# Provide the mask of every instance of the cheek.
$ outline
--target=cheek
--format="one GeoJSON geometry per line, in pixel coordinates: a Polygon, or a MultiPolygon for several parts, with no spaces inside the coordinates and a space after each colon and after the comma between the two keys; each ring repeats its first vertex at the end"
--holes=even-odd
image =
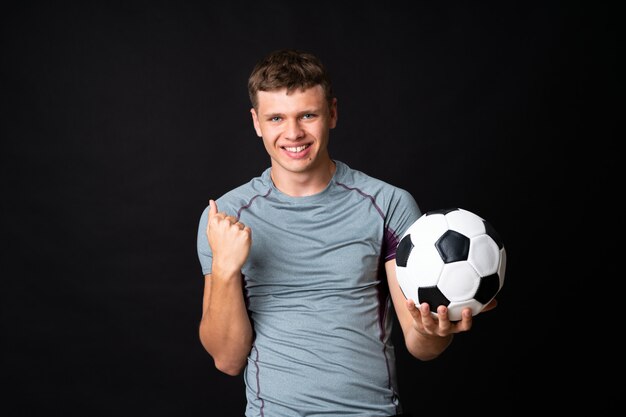
{"type": "Polygon", "coordinates": [[[258,122],[258,127],[261,132],[266,136],[270,136],[269,137],[278,135],[280,131],[280,127],[277,125],[272,123],[266,122],[258,122]]]}
{"type": "Polygon", "coordinates": [[[320,129],[316,132],[316,136],[322,145],[324,145],[328,143],[329,141],[329,129],[320,129]]]}

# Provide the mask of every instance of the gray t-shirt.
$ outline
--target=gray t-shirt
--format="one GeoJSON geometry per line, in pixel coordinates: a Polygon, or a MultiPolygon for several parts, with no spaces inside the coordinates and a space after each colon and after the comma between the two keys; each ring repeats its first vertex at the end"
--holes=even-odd
{"type": "MultiPolygon", "coordinates": [[[[383,262],[394,259],[399,238],[421,213],[413,197],[406,191],[352,169],[340,161],[335,161],[337,169],[326,189],[313,196],[293,197],[283,194],[272,183],[269,168],[257,177],[217,199],[218,209],[237,217],[252,229],[252,244],[249,257],[242,270],[245,281],[245,295],[255,335],[244,376],[247,399],[246,416],[284,417],[295,416],[388,416],[401,412],[396,382],[395,352],[390,336],[392,328],[392,307],[383,262]]],[[[204,274],[211,274],[211,252],[206,235],[208,206],[201,215],[197,244],[199,258],[204,274]]]]}

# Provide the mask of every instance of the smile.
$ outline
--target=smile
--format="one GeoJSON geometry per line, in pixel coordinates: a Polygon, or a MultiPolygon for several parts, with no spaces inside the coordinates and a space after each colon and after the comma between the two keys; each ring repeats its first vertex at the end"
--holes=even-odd
{"type": "Polygon", "coordinates": [[[301,145],[303,146],[291,147],[284,147],[284,149],[290,152],[297,153],[302,151],[310,146],[311,145],[301,145]]]}

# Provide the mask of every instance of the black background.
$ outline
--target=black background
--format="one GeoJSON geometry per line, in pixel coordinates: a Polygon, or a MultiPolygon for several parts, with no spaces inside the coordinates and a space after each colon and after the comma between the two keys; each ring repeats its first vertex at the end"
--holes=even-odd
{"type": "Polygon", "coordinates": [[[411,359],[396,335],[401,389],[406,410],[418,415],[478,415],[575,408],[591,403],[582,371],[588,367],[585,343],[596,335],[582,325],[586,246],[575,238],[594,229],[583,223],[601,179],[617,168],[614,150],[593,151],[612,136],[617,117],[616,28],[609,23],[615,12],[597,2],[593,6],[567,2],[366,2],[350,5],[339,2],[143,2],[25,3],[4,7],[2,15],[2,208],[1,367],[4,416],[242,416],[245,405],[243,379],[218,373],[197,337],[203,282],[195,247],[198,216],[211,199],[261,173],[270,163],[250,121],[246,79],[256,60],[274,48],[295,47],[317,53],[329,68],[339,102],[339,125],[331,134],[331,157],[412,192],[423,211],[453,206],[466,208],[486,218],[503,237],[508,254],[507,274],[497,310],[476,317],[472,331],[459,336],[439,360],[423,363],[411,359]]]}

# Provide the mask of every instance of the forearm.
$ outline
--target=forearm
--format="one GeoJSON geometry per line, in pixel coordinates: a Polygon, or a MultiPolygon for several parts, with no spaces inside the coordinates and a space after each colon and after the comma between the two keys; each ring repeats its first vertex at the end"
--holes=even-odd
{"type": "MultiPolygon", "coordinates": [[[[396,273],[395,260],[390,260],[385,265],[389,287],[397,316],[401,326],[406,347],[410,354],[416,358],[425,361],[434,359],[444,352],[453,340],[453,333],[446,333],[446,335],[437,334],[431,330],[432,334],[427,334],[429,333],[423,325],[423,321],[422,316],[413,302],[408,302],[398,283],[396,273]],[[417,329],[422,326],[422,330],[417,329]]],[[[425,314],[431,314],[427,312],[425,314]]]]}
{"type": "Polygon", "coordinates": [[[240,273],[230,276],[214,272],[212,276],[208,277],[205,286],[205,298],[203,308],[203,313],[199,329],[201,341],[204,347],[214,360],[216,367],[221,371],[230,375],[239,374],[245,366],[252,342],[252,327],[247,312],[243,295],[243,285],[240,273]]]}

